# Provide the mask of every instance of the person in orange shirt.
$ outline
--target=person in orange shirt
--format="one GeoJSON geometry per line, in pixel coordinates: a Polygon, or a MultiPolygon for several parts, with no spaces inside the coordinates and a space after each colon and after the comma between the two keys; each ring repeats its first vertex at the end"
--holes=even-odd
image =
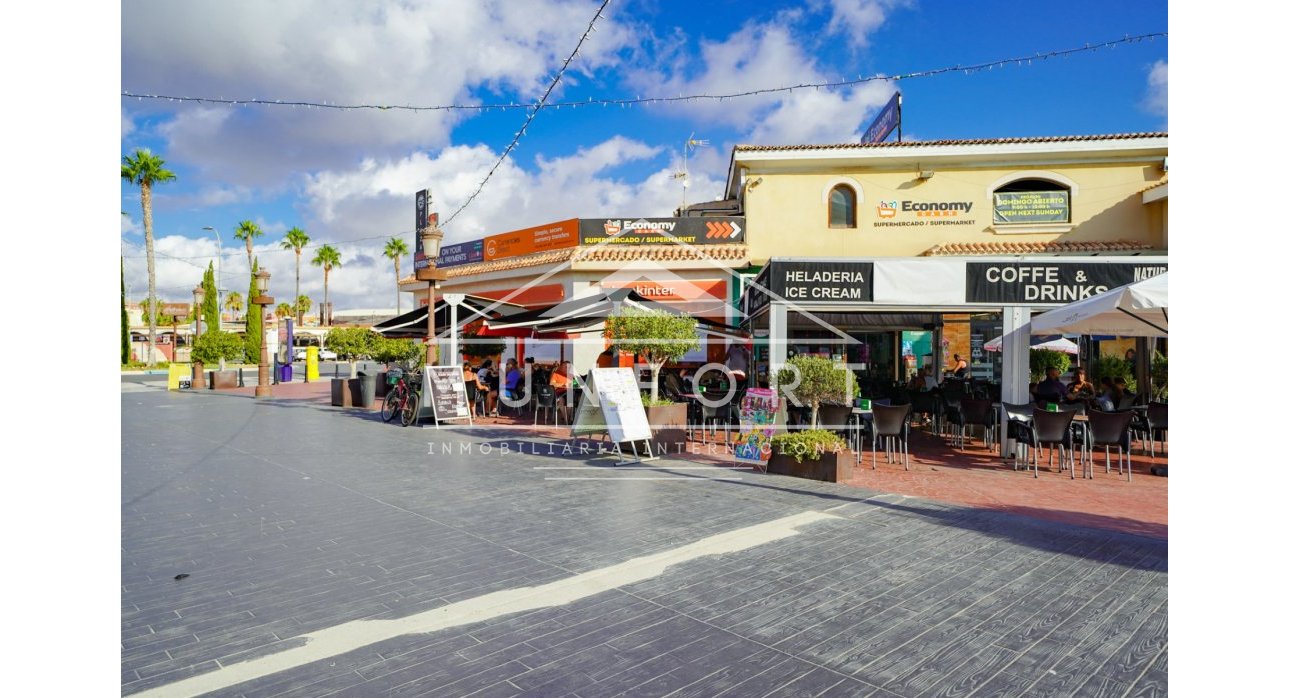
{"type": "Polygon", "coordinates": [[[614,367],[615,362],[612,350],[607,348],[597,357],[597,368],[605,368],[614,367]]]}

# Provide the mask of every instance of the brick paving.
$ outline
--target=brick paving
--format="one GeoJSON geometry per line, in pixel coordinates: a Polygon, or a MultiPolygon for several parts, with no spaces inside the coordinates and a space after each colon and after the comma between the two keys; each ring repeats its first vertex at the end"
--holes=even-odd
{"type": "MultiPolygon", "coordinates": [[[[1111,450],[1111,473],[1105,472],[1105,452],[1094,453],[1093,480],[1081,479],[1079,469],[1073,482],[1066,471],[1060,474],[1048,466],[1047,452],[1040,458],[1039,479],[1028,473],[1014,471],[1011,460],[1001,459],[996,451],[986,450],[979,437],[970,438],[963,450],[951,445],[947,438],[915,428],[911,439],[909,472],[900,464],[889,463],[880,449],[875,470],[871,447],[868,443],[852,479],[842,484],[874,490],[1025,515],[1054,521],[1164,538],[1168,530],[1168,478],[1150,475],[1150,467],[1168,464],[1167,447],[1158,442],[1156,457],[1149,456],[1135,440],[1131,459],[1134,475],[1132,483],[1118,473],[1118,455],[1111,450]]],[[[552,439],[568,439],[568,429],[543,423],[533,427],[531,414],[523,417],[484,418],[476,421],[482,427],[502,427],[552,439]]],[[[274,386],[275,398],[306,401],[321,406],[330,406],[330,385],[327,379],[309,384],[298,382],[274,386]]],[[[679,457],[698,462],[725,466],[734,460],[722,443],[725,434],[718,432],[707,443],[689,442],[679,457]]],[[[253,396],[253,386],[221,393],[253,396]]],[[[372,410],[379,411],[380,399],[372,410]]]]}
{"type": "MultiPolygon", "coordinates": [[[[122,691],[129,695],[306,644],[301,636],[360,619],[396,619],[507,590],[552,583],[808,510],[828,514],[791,537],[671,566],[655,576],[564,604],[389,639],[213,692],[221,696],[422,695],[1015,695],[1158,694],[1167,692],[1167,543],[1159,538],[878,491],[864,481],[842,486],[726,469],[696,471],[697,462],[668,458],[649,467],[655,481],[592,456],[551,456],[514,447],[550,441],[484,425],[470,433],[383,425],[374,413],[319,405],[319,394],[257,402],[236,395],[122,391],[122,691]],[[584,480],[551,480],[551,466],[580,467],[584,480]],[[430,443],[472,447],[466,455],[428,455],[430,443]]],[[[1091,483],[1041,471],[1041,480],[987,463],[949,468],[937,462],[932,443],[918,464],[926,477],[994,477],[1018,492],[1045,486],[1163,487],[1141,474],[1132,485],[1101,474],[1091,483]]]]}

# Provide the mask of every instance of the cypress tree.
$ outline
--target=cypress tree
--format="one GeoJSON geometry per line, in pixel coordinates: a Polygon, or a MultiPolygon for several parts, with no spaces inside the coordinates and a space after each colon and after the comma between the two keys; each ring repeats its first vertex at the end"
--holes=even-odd
{"type": "Polygon", "coordinates": [[[219,304],[218,293],[215,281],[214,262],[210,262],[204,274],[201,285],[205,293],[200,311],[203,322],[203,333],[207,331],[214,331],[220,329],[219,320],[219,304]]]}
{"type": "Polygon", "coordinates": [[[247,361],[252,364],[259,364],[263,329],[260,308],[250,304],[251,299],[260,295],[256,286],[256,273],[258,273],[258,258],[255,258],[252,263],[250,284],[248,289],[247,300],[246,328],[245,341],[247,361]]]}
{"type": "Polygon", "coordinates": [[[128,314],[126,308],[126,291],[124,281],[124,263],[122,256],[121,261],[121,362],[124,366],[130,359],[130,331],[128,314]]]}

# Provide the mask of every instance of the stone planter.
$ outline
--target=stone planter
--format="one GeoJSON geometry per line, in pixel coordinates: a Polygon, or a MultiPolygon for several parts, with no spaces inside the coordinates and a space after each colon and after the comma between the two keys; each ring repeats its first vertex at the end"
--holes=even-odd
{"type": "Polygon", "coordinates": [[[236,389],[238,386],[238,374],[236,370],[208,371],[208,379],[209,387],[216,390],[225,389],[236,389]]]}
{"type": "Polygon", "coordinates": [[[654,436],[653,440],[656,450],[661,453],[672,454],[684,452],[686,441],[686,431],[687,407],[685,403],[676,403],[669,405],[645,407],[646,414],[654,436]]]}
{"type": "Polygon", "coordinates": [[[359,376],[361,377],[348,379],[348,387],[351,403],[353,407],[370,409],[375,405],[377,380],[375,376],[359,376]]]}
{"type": "Polygon", "coordinates": [[[192,374],[190,387],[194,390],[201,390],[206,388],[205,372],[203,362],[194,361],[192,365],[192,374]]]}
{"type": "Polygon", "coordinates": [[[798,463],[794,456],[777,453],[771,455],[768,464],[768,473],[832,482],[845,481],[851,479],[855,460],[855,453],[847,448],[837,452],[824,452],[817,461],[804,457],[802,462],[798,463]]]}
{"type": "Polygon", "coordinates": [[[353,407],[352,392],[348,387],[349,379],[333,378],[331,381],[331,406],[349,407],[353,407]]]}

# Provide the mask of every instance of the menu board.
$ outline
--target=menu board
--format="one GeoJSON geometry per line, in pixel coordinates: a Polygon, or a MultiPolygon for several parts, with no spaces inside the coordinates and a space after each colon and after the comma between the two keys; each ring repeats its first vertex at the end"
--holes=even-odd
{"type": "Polygon", "coordinates": [[[604,420],[605,427],[615,443],[650,440],[653,436],[643,404],[633,368],[592,368],[591,373],[591,384],[595,391],[604,420]]]}
{"type": "Polygon", "coordinates": [[[460,419],[470,419],[470,414],[463,370],[461,366],[428,366],[423,373],[423,388],[422,393],[436,421],[460,419]]]}
{"type": "Polygon", "coordinates": [[[735,438],[734,457],[737,462],[762,465],[768,462],[771,451],[770,442],[775,430],[775,420],[778,409],[778,397],[775,391],[767,389],[748,389],[740,405],[740,432],[735,438]]]}

